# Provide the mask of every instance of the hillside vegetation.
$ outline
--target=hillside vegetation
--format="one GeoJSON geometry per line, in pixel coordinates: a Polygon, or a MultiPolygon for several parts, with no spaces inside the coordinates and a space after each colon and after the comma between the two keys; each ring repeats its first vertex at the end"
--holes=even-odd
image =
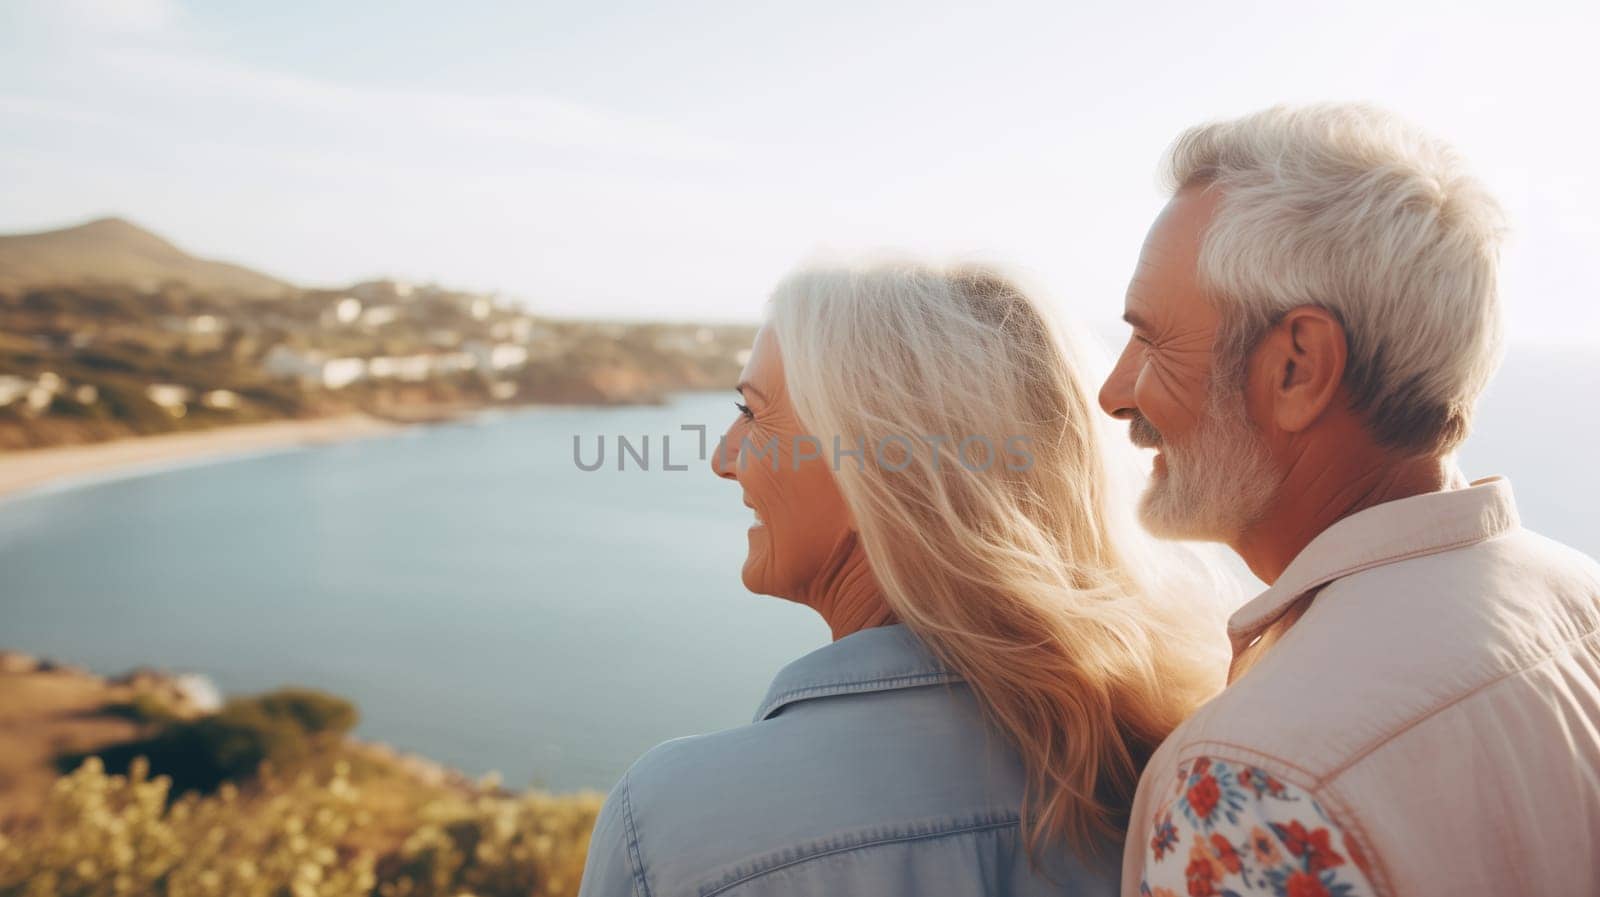
{"type": "Polygon", "coordinates": [[[424,760],[347,737],[357,710],[342,699],[301,688],[236,698],[205,711],[177,699],[164,676],[149,674],[109,681],[78,670],[41,668],[0,673],[0,722],[6,766],[0,774],[0,897],[81,897],[123,895],[180,897],[565,897],[577,891],[600,795],[506,791],[492,777],[475,783],[424,760]]]}
{"type": "Polygon", "coordinates": [[[193,257],[164,239],[125,220],[113,217],[94,220],[85,224],[40,233],[0,235],[0,291],[18,291],[41,286],[104,283],[118,284],[148,290],[170,282],[182,282],[195,289],[226,295],[276,296],[291,290],[290,284],[238,265],[193,257]]]}

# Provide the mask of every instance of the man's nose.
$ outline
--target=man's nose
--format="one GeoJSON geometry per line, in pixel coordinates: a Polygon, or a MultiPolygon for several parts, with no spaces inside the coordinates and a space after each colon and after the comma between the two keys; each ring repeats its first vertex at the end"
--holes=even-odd
{"type": "Polygon", "coordinates": [[[1120,420],[1131,419],[1136,413],[1134,394],[1134,386],[1136,382],[1136,370],[1130,359],[1131,354],[1126,348],[1099,391],[1098,400],[1101,407],[1108,415],[1120,420]]]}

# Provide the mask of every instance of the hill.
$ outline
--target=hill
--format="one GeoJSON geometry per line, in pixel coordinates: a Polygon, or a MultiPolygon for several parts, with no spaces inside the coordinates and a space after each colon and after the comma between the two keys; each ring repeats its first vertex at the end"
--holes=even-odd
{"type": "Polygon", "coordinates": [[[123,284],[149,290],[169,281],[181,281],[196,289],[223,295],[274,296],[293,288],[287,283],[238,265],[194,257],[157,235],[121,218],[102,218],[75,227],[29,234],[0,235],[0,291],[18,292],[35,287],[98,282],[123,284]]]}

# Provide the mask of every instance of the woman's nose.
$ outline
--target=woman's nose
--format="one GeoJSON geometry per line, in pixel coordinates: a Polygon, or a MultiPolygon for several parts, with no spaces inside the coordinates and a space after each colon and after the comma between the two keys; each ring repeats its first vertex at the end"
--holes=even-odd
{"type": "Polygon", "coordinates": [[[711,453],[711,468],[716,475],[722,478],[732,480],[737,479],[737,446],[732,429],[725,433],[714,447],[711,453]]]}

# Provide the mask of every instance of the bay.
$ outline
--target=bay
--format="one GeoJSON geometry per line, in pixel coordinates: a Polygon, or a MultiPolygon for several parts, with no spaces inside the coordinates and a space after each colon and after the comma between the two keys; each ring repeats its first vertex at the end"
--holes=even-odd
{"type": "Polygon", "coordinates": [[[116,673],[141,664],[204,672],[227,693],[248,693],[291,683],[317,687],[352,699],[363,714],[357,733],[476,774],[496,769],[514,786],[608,787],[633,758],[659,740],[746,723],[781,665],[828,640],[826,626],[805,607],[748,593],[739,581],[750,517],[736,484],[715,478],[684,425],[707,425],[711,443],[734,415],[732,393],[679,396],[669,407],[519,411],[466,424],[409,429],[398,434],[19,497],[0,505],[0,645],[116,673]],[[616,468],[619,435],[637,449],[648,437],[650,470],[616,468]],[[592,473],[574,463],[573,436],[584,439],[584,462],[593,463],[596,437],[606,440],[607,464],[592,473]],[[688,470],[663,470],[662,437],[670,439],[671,464],[688,470]]]}

